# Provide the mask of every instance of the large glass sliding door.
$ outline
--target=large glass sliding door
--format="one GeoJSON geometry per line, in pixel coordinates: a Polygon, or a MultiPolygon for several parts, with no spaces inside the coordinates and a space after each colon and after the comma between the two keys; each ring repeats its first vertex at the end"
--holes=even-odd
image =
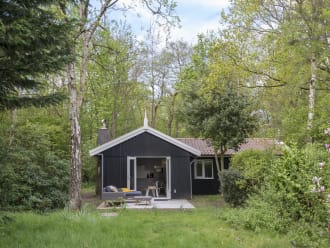
{"type": "Polygon", "coordinates": [[[127,188],[133,190],[137,190],[142,191],[144,194],[150,186],[156,186],[159,194],[159,198],[166,198],[171,199],[171,157],[148,157],[140,156],[138,157],[127,157],[127,188]]]}

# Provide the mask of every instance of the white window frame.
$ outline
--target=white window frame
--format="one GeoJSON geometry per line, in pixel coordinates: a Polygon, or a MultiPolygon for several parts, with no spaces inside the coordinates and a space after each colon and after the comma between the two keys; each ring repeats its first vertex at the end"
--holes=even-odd
{"type": "Polygon", "coordinates": [[[213,160],[211,159],[199,159],[195,161],[194,166],[194,178],[197,179],[214,179],[213,162],[213,160]],[[211,162],[212,172],[212,176],[210,177],[206,177],[205,174],[205,162],[211,162]],[[202,176],[197,176],[197,163],[202,163],[202,176]]]}

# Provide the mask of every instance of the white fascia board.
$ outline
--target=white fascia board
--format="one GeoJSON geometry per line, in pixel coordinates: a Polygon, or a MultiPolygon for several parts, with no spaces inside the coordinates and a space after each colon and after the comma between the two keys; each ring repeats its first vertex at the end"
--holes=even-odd
{"type": "Polygon", "coordinates": [[[146,131],[146,128],[142,127],[141,128],[134,130],[126,134],[108,142],[93,149],[89,151],[90,156],[94,156],[97,155],[105,150],[106,150],[123,142],[140,134],[146,131]]]}
{"type": "Polygon", "coordinates": [[[98,155],[102,152],[125,141],[145,132],[147,132],[178,147],[191,153],[197,156],[201,156],[201,152],[198,150],[180,141],[173,138],[154,129],[147,126],[148,127],[142,127],[124,135],[97,147],[89,151],[90,156],[93,156],[98,155]]]}

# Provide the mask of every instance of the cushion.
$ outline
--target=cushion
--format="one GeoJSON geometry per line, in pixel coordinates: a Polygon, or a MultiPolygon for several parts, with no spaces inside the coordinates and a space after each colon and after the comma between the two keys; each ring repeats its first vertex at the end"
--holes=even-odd
{"type": "Polygon", "coordinates": [[[118,188],[112,185],[108,186],[105,187],[105,192],[118,192],[118,188]]]}
{"type": "Polygon", "coordinates": [[[125,195],[125,197],[129,197],[140,196],[142,195],[142,192],[140,191],[133,191],[124,193],[125,195]]]}
{"type": "Polygon", "coordinates": [[[121,188],[122,192],[130,192],[133,191],[127,188],[121,188]]]}
{"type": "Polygon", "coordinates": [[[117,187],[116,187],[112,185],[110,185],[111,192],[119,192],[117,187]]]}

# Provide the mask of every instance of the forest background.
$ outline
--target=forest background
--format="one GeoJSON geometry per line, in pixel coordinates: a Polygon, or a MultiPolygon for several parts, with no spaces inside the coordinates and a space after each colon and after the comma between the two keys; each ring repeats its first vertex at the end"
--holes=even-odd
{"type": "MultiPolygon", "coordinates": [[[[18,186],[11,191],[19,190],[19,185],[28,181],[36,187],[43,187],[50,182],[46,175],[56,174],[54,182],[61,178],[58,194],[59,203],[64,196],[60,193],[68,186],[70,162],[74,156],[72,150],[75,137],[80,137],[82,182],[94,182],[96,174],[95,160],[89,156],[88,151],[96,146],[97,131],[103,118],[107,120],[112,139],[141,126],[146,109],[151,126],[173,137],[194,137],[199,134],[190,132],[186,120],[187,96],[192,90],[202,97],[213,91],[220,91],[231,86],[240,94],[247,95],[251,102],[250,111],[258,118],[259,130],[252,136],[275,138],[286,143],[292,142],[302,146],[308,143],[324,143],[323,131],[329,126],[330,106],[329,102],[330,44],[330,1],[235,1],[219,17],[219,30],[198,35],[197,44],[191,44],[183,40],[170,40],[172,27],[179,24],[179,19],[175,14],[175,4],[171,1],[155,1],[145,7],[154,14],[144,38],[138,37],[124,19],[109,21],[105,12],[118,11],[115,1],[101,1],[105,9],[95,10],[85,0],[75,4],[69,2],[64,12],[62,3],[67,1],[54,1],[58,17],[62,20],[74,20],[79,23],[73,31],[71,52],[75,54],[75,61],[62,70],[39,73],[36,77],[44,84],[42,89],[17,90],[15,94],[21,98],[58,92],[67,97],[58,104],[42,108],[32,107],[4,109],[0,112],[0,161],[2,168],[2,190],[6,191],[11,179],[18,186]],[[73,133],[74,125],[72,120],[79,120],[79,132],[73,133]],[[43,170],[45,163],[49,170],[37,175],[34,170],[43,170]],[[77,116],[71,116],[74,112],[72,106],[78,107],[77,116]],[[75,89],[78,97],[74,100],[75,89]]],[[[27,200],[32,208],[37,204],[47,204],[30,192],[31,198],[27,200]]],[[[26,186],[27,194],[32,190],[26,186]]],[[[135,6],[126,6],[129,10],[135,6]]]]}

